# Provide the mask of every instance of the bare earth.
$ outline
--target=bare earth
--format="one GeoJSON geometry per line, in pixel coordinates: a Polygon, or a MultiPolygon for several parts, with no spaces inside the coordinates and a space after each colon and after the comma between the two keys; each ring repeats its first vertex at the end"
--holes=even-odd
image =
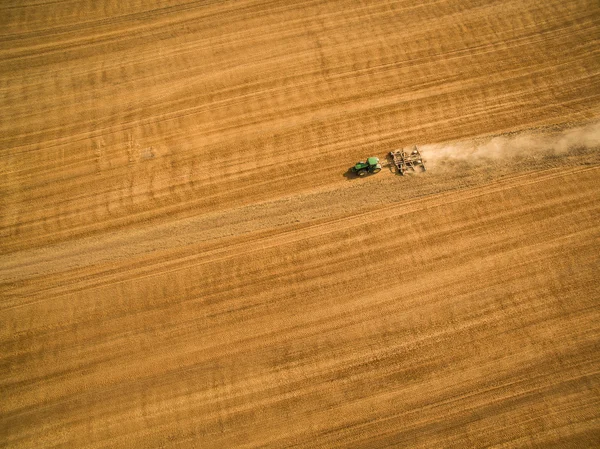
{"type": "Polygon", "coordinates": [[[600,117],[600,5],[596,0],[295,1],[3,1],[0,11],[0,448],[245,448],[264,447],[435,448],[600,447],[600,140],[594,145],[600,117]],[[429,171],[400,178],[388,168],[366,179],[351,179],[345,171],[359,159],[416,143],[428,149],[429,171]],[[544,136],[544,143],[578,127],[593,137],[560,150],[512,148],[511,136],[544,136]],[[502,152],[476,159],[454,157],[460,148],[495,137],[503,139],[502,152]]]}

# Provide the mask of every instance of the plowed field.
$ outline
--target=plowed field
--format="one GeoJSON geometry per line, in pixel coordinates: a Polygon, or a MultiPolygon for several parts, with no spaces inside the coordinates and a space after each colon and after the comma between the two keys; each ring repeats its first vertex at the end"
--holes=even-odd
{"type": "Polygon", "coordinates": [[[3,0],[0,11],[0,446],[14,448],[318,447],[325,448],[599,447],[600,431],[600,4],[590,0],[304,1],[39,1],[3,0]],[[385,159],[387,151],[415,144],[421,147],[429,170],[399,177],[385,159]],[[383,172],[357,180],[346,172],[359,158],[380,156],[383,172]]]}

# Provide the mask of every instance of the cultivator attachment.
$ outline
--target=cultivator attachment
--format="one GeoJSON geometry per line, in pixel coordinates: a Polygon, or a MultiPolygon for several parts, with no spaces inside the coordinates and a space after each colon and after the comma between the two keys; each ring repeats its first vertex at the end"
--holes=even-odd
{"type": "Polygon", "coordinates": [[[389,155],[393,162],[399,174],[402,175],[408,170],[416,171],[419,166],[421,171],[425,171],[425,168],[422,157],[419,151],[416,146],[414,146],[412,152],[408,153],[403,150],[399,150],[394,152],[390,152],[389,155]]]}

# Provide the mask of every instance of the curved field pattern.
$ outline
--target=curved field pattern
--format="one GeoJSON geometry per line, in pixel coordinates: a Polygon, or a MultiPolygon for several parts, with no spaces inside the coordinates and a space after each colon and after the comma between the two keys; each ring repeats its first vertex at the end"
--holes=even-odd
{"type": "Polygon", "coordinates": [[[299,1],[83,0],[3,0],[0,9],[0,446],[14,448],[385,448],[437,448],[600,447],[600,4],[594,0],[299,1]],[[385,157],[391,150],[420,145],[428,171],[399,176],[385,157]],[[355,180],[347,171],[357,160],[378,155],[385,168],[378,174],[355,180]]]}

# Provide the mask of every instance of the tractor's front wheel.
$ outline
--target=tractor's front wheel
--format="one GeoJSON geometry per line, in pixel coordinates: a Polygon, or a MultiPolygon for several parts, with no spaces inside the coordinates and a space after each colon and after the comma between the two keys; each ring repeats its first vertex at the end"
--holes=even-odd
{"type": "Polygon", "coordinates": [[[363,169],[359,170],[357,174],[358,174],[359,177],[363,177],[366,176],[367,172],[367,170],[366,169],[363,169]]]}

